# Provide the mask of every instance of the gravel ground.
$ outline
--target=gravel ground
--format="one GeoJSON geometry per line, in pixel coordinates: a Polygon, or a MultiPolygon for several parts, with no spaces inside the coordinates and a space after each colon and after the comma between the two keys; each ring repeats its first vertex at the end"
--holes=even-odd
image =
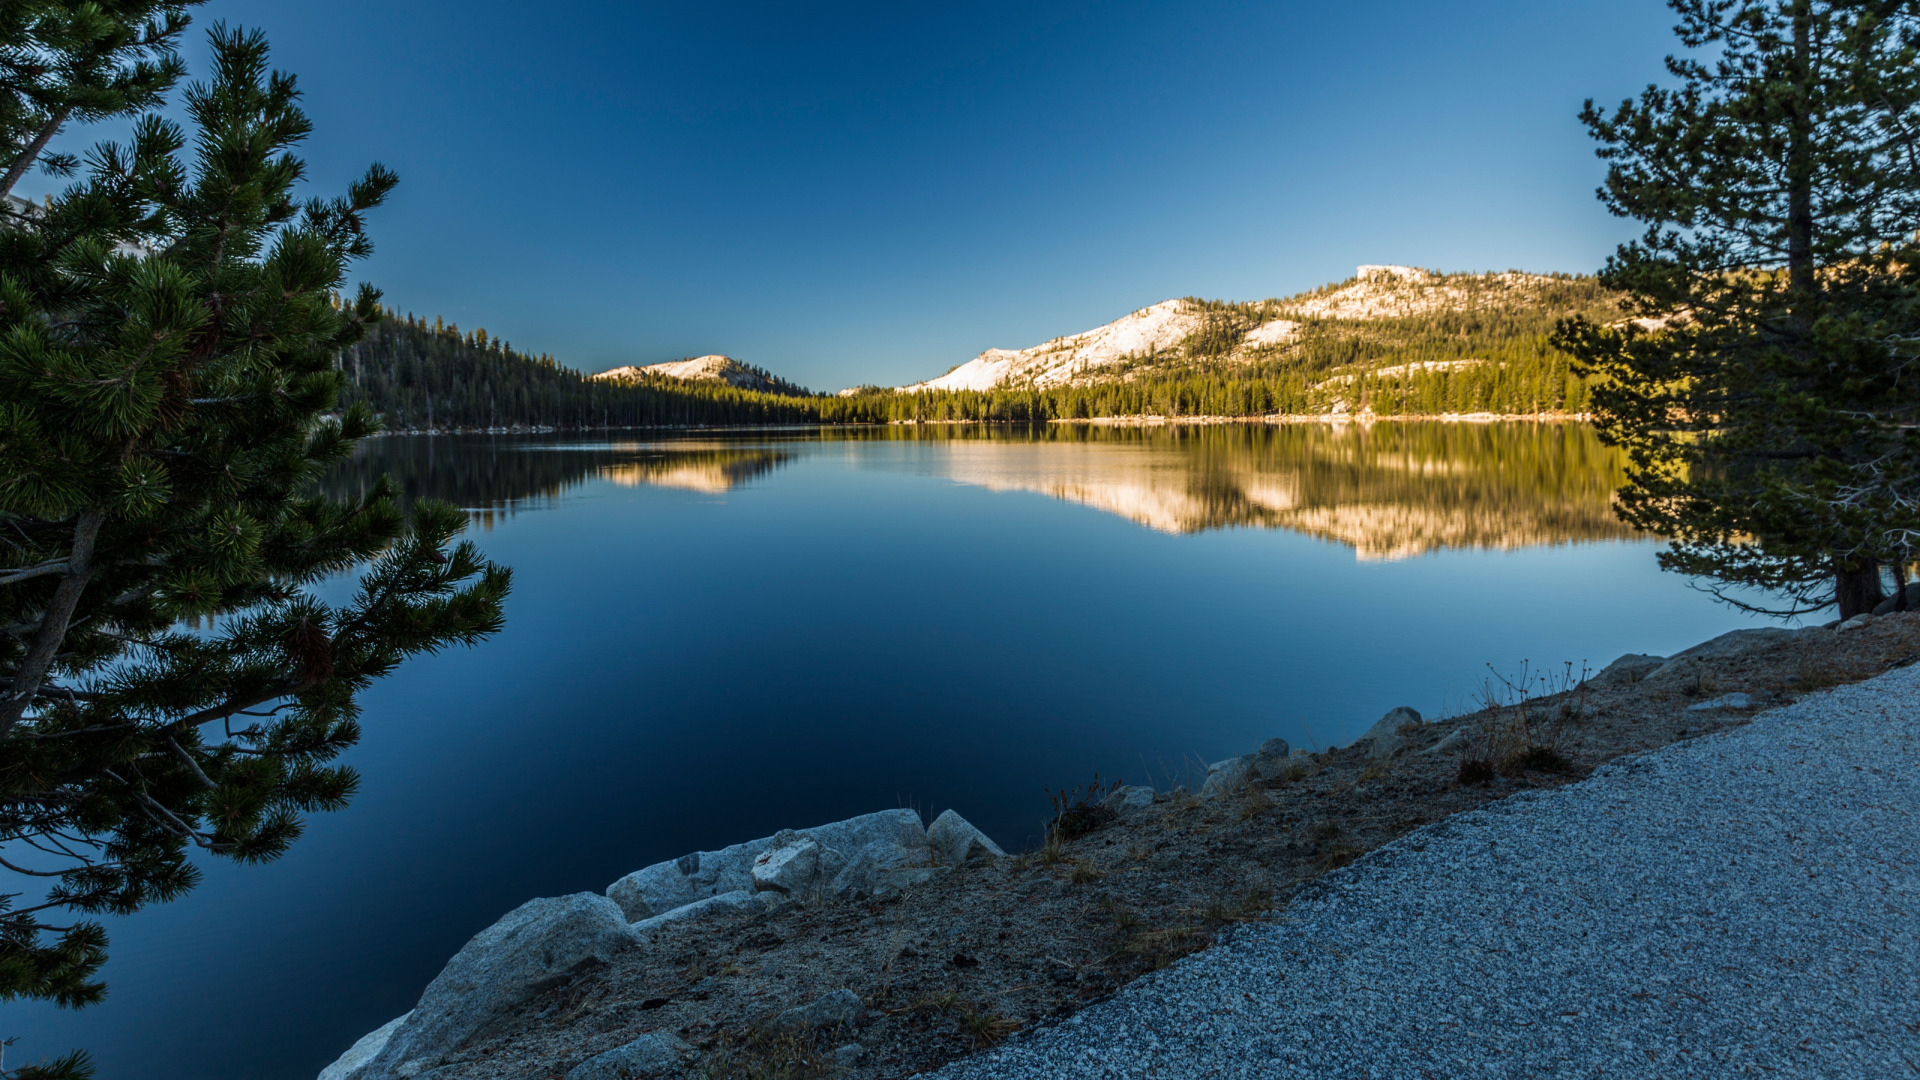
{"type": "Polygon", "coordinates": [[[1751,724],[1616,762],[1578,785],[1517,796],[1417,831],[1304,888],[1276,921],[1240,927],[1221,945],[1129,985],[1110,999],[938,1072],[949,1080],[1081,1077],[1719,1077],[1760,1075],[1838,1078],[1920,1077],[1920,664],[1757,716],[1751,724]]]}

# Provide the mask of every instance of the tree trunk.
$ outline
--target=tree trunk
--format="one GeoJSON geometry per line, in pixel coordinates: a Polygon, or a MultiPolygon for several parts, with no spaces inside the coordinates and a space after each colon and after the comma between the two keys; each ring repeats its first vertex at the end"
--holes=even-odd
{"type": "Polygon", "coordinates": [[[56,110],[29,145],[15,158],[0,182],[0,198],[4,198],[12,189],[42,153],[50,140],[60,129],[72,111],[70,106],[56,110]]]}
{"type": "Polygon", "coordinates": [[[1788,287],[1792,295],[1792,308],[1798,330],[1804,333],[1810,321],[1809,302],[1816,287],[1813,241],[1814,227],[1812,194],[1814,179],[1812,105],[1814,75],[1811,39],[1811,14],[1807,0],[1800,0],[1793,15],[1794,69],[1791,79],[1793,100],[1789,122],[1789,139],[1785,178],[1788,195],[1787,234],[1788,287]]]}
{"type": "Polygon", "coordinates": [[[33,642],[16,670],[8,693],[0,698],[0,739],[4,739],[24,714],[39,691],[65,638],[72,615],[95,570],[92,560],[96,540],[105,520],[104,512],[88,509],[78,516],[68,560],[67,574],[56,588],[42,617],[33,642]]]}
{"type": "Polygon", "coordinates": [[[1892,561],[1891,566],[1895,586],[1894,601],[1894,610],[1905,612],[1909,607],[1906,594],[1907,582],[1906,564],[1904,555],[1892,561]]]}
{"type": "Polygon", "coordinates": [[[1878,560],[1865,558],[1856,568],[1837,567],[1835,577],[1835,597],[1838,603],[1840,618],[1844,620],[1863,613],[1868,613],[1885,598],[1881,588],[1878,560]]]}

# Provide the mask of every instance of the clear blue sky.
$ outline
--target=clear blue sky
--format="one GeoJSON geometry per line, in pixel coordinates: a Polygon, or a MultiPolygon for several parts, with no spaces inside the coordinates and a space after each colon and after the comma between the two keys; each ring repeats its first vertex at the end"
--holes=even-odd
{"type": "Polygon", "coordinates": [[[1243,300],[1287,294],[1350,275],[1358,262],[1395,262],[1449,269],[1593,270],[1630,230],[1592,200],[1602,169],[1574,115],[1588,95],[1612,103],[1660,76],[1660,58],[1676,44],[1661,0],[1481,0],[1365,3],[1030,0],[965,3],[504,3],[497,0],[336,0],[331,3],[213,0],[196,17],[265,28],[280,66],[299,75],[318,129],[307,150],[315,178],[332,189],[375,158],[397,169],[403,185],[372,225],[379,252],[363,269],[399,309],[446,317],[585,370],[721,351],[819,389],[929,378],[991,346],[1018,347],[1103,323],[1147,303],[1187,294],[1243,300]]]}

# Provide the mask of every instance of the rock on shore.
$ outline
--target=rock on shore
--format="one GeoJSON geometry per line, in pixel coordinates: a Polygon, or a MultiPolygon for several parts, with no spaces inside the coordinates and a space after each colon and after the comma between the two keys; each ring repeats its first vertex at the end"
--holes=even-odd
{"type": "MultiPolygon", "coordinates": [[[[785,902],[815,903],[895,892],[951,872],[954,866],[976,865],[1005,857],[1005,851],[954,811],[942,813],[930,834],[915,811],[904,809],[875,813],[657,863],[617,880],[603,896],[589,893],[530,901],[471,939],[435,978],[412,1011],[364,1037],[319,1075],[321,1080],[406,1080],[426,1074],[476,1032],[540,991],[610,958],[666,923],[767,911],[785,902]]],[[[582,1065],[581,1079],[654,1068],[675,1052],[677,1040],[636,1043],[582,1065]]],[[[838,997],[821,1008],[845,1006],[838,997]]]]}
{"type": "MultiPolygon", "coordinates": [[[[416,1076],[481,1028],[533,994],[595,962],[604,963],[633,940],[618,906],[604,896],[583,893],[529,901],[471,939],[424,991],[418,1005],[404,1017],[380,1030],[388,1033],[360,1067],[343,1073],[344,1080],[377,1080],[416,1076]]],[[[348,1052],[349,1057],[380,1036],[378,1031],[348,1052]]]]}

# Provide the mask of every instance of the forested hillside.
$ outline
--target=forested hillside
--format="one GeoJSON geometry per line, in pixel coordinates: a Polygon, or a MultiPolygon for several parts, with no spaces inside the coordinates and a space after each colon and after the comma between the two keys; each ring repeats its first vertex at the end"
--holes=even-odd
{"type": "Polygon", "coordinates": [[[1164,416],[1359,413],[1389,415],[1581,413],[1589,407],[1589,385],[1548,341],[1559,318],[1578,313],[1605,323],[1621,317],[1612,297],[1590,277],[1501,274],[1428,274],[1403,268],[1366,268],[1393,272],[1360,277],[1297,297],[1248,303],[1187,299],[1193,328],[1166,350],[1152,350],[1061,382],[1009,381],[987,390],[919,390],[854,396],[841,401],[856,414],[896,420],[992,420],[1025,421],[1148,415],[1164,416]]]}
{"type": "MultiPolygon", "coordinates": [[[[1592,278],[1517,274],[1435,274],[1398,267],[1365,269],[1354,279],[1291,298],[1251,302],[1181,300],[1180,333],[1166,344],[1104,360],[1094,371],[1055,366],[1046,377],[1011,378],[989,389],[865,389],[845,397],[772,393],[626,368],[607,378],[588,378],[545,355],[528,356],[484,332],[395,314],[342,356],[352,401],[364,401],[385,416],[389,430],[612,427],[914,421],[988,421],[1028,423],[1127,416],[1219,416],[1360,414],[1391,415],[1583,413],[1589,408],[1590,387],[1549,340],[1558,319],[1577,313],[1604,323],[1621,317],[1613,299],[1592,278]]],[[[1077,337],[1014,354],[1044,359],[1077,337]]]]}
{"type": "Polygon", "coordinates": [[[641,375],[617,381],[594,380],[557,363],[550,355],[530,356],[479,329],[463,333],[458,326],[389,312],[364,341],[344,351],[339,362],[350,383],[342,405],[363,402],[382,415],[389,431],[547,427],[567,429],[669,425],[718,425],[808,422],[818,420],[817,400],[738,389],[721,382],[696,382],[657,375],[641,375]]]}

